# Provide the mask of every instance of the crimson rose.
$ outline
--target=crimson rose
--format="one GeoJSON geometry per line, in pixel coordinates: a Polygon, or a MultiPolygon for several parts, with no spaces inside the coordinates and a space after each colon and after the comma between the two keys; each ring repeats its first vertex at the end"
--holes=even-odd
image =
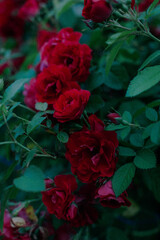
{"type": "Polygon", "coordinates": [[[42,200],[45,206],[46,206],[49,213],[52,214],[56,215],[57,218],[61,219],[65,219],[67,218],[67,214],[73,201],[74,201],[75,197],[75,196],[71,193],[77,189],[77,184],[74,176],[72,175],[59,175],[54,178],[54,181],[50,180],[46,180],[46,191],[42,192],[42,200]]]}
{"type": "Polygon", "coordinates": [[[102,206],[112,208],[119,208],[121,206],[128,206],[128,208],[131,204],[127,198],[127,193],[126,191],[122,193],[119,197],[116,198],[115,194],[112,188],[112,184],[111,180],[102,185],[97,191],[97,195],[96,198],[100,198],[100,202],[102,206]]]}
{"type": "Polygon", "coordinates": [[[66,154],[67,161],[68,159],[71,164],[71,169],[73,173],[77,175],[80,180],[85,183],[89,183],[97,180],[98,177],[110,177],[114,174],[116,166],[117,159],[116,154],[116,149],[118,146],[117,134],[113,131],[105,131],[103,122],[94,115],[89,117],[89,121],[91,128],[90,130],[86,128],[78,132],[73,133],[70,137],[68,142],[66,145],[67,149],[66,154]]]}
{"type": "Polygon", "coordinates": [[[63,123],[67,121],[68,121],[80,118],[80,117],[83,112],[86,105],[88,101],[90,96],[90,92],[86,90],[81,90],[73,89],[65,92],[61,95],[55,103],[54,105],[54,109],[55,111],[53,116],[60,122],[63,123]]]}
{"type": "Polygon", "coordinates": [[[30,84],[25,84],[23,94],[25,98],[24,99],[25,104],[30,108],[34,110],[35,110],[36,98],[36,86],[35,88],[36,83],[36,79],[34,78],[28,83],[30,84]]]}
{"type": "Polygon", "coordinates": [[[84,0],[84,7],[82,12],[82,16],[86,19],[88,20],[88,19],[98,23],[102,22],[109,18],[111,14],[112,10],[111,5],[104,0],[84,0]]]}
{"type": "Polygon", "coordinates": [[[92,58],[91,54],[91,50],[88,45],[84,44],[81,44],[77,42],[64,42],[66,43],[61,43],[57,44],[53,49],[53,45],[52,47],[48,49],[48,54],[44,54],[44,51],[42,57],[42,61],[40,65],[40,69],[42,69],[50,64],[63,65],[69,68],[71,72],[72,76],[72,80],[82,82],[84,82],[87,78],[89,74],[90,63],[92,58]]]}
{"type": "Polygon", "coordinates": [[[68,68],[64,66],[50,65],[49,67],[44,69],[37,77],[36,82],[36,97],[37,101],[42,102],[46,102],[49,104],[54,104],[55,100],[57,100],[60,94],[69,89],[75,88],[79,88],[79,86],[77,83],[73,82],[71,82],[71,74],[68,68]]]}

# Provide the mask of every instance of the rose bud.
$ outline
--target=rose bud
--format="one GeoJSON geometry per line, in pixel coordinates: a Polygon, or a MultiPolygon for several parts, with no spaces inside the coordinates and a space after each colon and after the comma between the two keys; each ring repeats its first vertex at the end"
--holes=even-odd
{"type": "Polygon", "coordinates": [[[128,206],[128,208],[131,204],[129,200],[127,198],[127,192],[125,191],[118,197],[116,198],[115,194],[112,188],[112,184],[111,180],[102,185],[97,191],[97,194],[95,198],[99,198],[100,200],[101,205],[104,207],[114,208],[118,208],[122,206],[128,206]]]}
{"type": "Polygon", "coordinates": [[[100,23],[104,21],[110,17],[112,10],[111,5],[104,0],[84,0],[84,7],[82,13],[82,15],[85,19],[94,21],[95,22],[100,23]]]}
{"type": "Polygon", "coordinates": [[[122,117],[117,113],[111,113],[107,115],[107,118],[113,123],[117,124],[118,122],[116,121],[122,117]]]}

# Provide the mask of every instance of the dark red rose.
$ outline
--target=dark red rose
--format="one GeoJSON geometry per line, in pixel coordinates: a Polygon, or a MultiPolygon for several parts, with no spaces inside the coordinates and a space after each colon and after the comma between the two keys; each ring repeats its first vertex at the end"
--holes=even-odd
{"type": "Polygon", "coordinates": [[[117,113],[111,113],[107,115],[107,117],[111,122],[116,124],[117,123],[117,119],[121,118],[121,116],[117,113]]]}
{"type": "Polygon", "coordinates": [[[40,30],[39,30],[37,39],[38,47],[39,51],[41,48],[44,44],[44,43],[48,42],[51,38],[53,38],[57,36],[57,33],[54,31],[40,30]]]}
{"type": "Polygon", "coordinates": [[[112,184],[111,180],[102,185],[97,191],[97,196],[95,197],[100,199],[100,201],[101,205],[105,207],[114,208],[118,208],[122,206],[128,206],[128,208],[131,204],[127,198],[127,193],[126,191],[122,193],[119,197],[116,198],[115,194],[112,188],[112,184]]]}
{"type": "Polygon", "coordinates": [[[25,20],[35,16],[38,13],[39,9],[39,5],[37,1],[38,0],[26,0],[26,1],[22,7],[20,8],[19,13],[19,17],[25,20]]]}
{"type": "Polygon", "coordinates": [[[68,216],[71,211],[71,209],[74,213],[73,218],[71,214],[71,220],[70,218],[71,224],[75,227],[81,227],[85,225],[90,225],[94,223],[95,223],[98,218],[98,213],[95,207],[94,208],[95,201],[94,203],[95,190],[95,186],[91,184],[87,184],[81,187],[76,195],[75,202],[70,209],[70,212],[68,212],[68,216]]]}
{"type": "Polygon", "coordinates": [[[33,78],[29,83],[30,84],[25,84],[24,87],[23,96],[24,94],[24,101],[27,106],[32,109],[35,110],[36,98],[36,79],[33,78]]]}
{"type": "Polygon", "coordinates": [[[52,214],[56,215],[57,218],[62,219],[67,219],[67,214],[70,207],[75,198],[75,196],[71,193],[77,189],[77,184],[74,176],[72,175],[59,175],[54,178],[54,182],[50,180],[50,182],[47,181],[46,187],[46,191],[42,192],[42,200],[45,206],[46,206],[49,213],[52,214]]]}
{"type": "Polygon", "coordinates": [[[63,28],[59,33],[55,33],[51,34],[50,38],[46,39],[46,42],[44,42],[41,48],[41,57],[40,70],[42,71],[44,67],[47,67],[50,62],[51,64],[52,54],[52,53],[55,47],[58,43],[71,43],[75,42],[78,43],[82,35],[80,32],[74,32],[72,28],[63,28]]]}
{"type": "Polygon", "coordinates": [[[49,67],[44,69],[37,77],[36,82],[36,98],[38,102],[46,102],[49,104],[54,104],[55,102],[62,93],[67,90],[74,88],[79,88],[79,86],[77,83],[73,83],[71,80],[72,77],[70,72],[68,68],[64,66],[50,65],[49,67]]]}
{"type": "Polygon", "coordinates": [[[48,64],[54,63],[54,64],[58,65],[62,65],[66,66],[70,69],[72,76],[72,80],[74,81],[85,82],[89,74],[89,71],[91,59],[92,58],[91,53],[91,49],[86,44],[74,43],[61,43],[56,46],[51,54],[53,56],[50,56],[47,60],[48,64]]]}
{"type": "Polygon", "coordinates": [[[118,146],[117,134],[113,131],[105,131],[103,126],[105,125],[93,114],[89,119],[91,127],[91,131],[85,128],[78,132],[73,133],[70,137],[68,142],[66,145],[67,150],[66,155],[67,160],[71,163],[71,169],[73,173],[77,175],[80,180],[85,183],[90,183],[97,180],[98,177],[110,177],[115,173],[117,159],[116,154],[116,149],[118,146]]]}
{"type": "Polygon", "coordinates": [[[62,123],[80,118],[80,117],[84,110],[85,106],[86,106],[90,96],[90,92],[86,90],[82,90],[72,89],[65,92],[61,95],[60,96],[53,106],[55,111],[53,116],[60,122],[62,123]]]}
{"type": "Polygon", "coordinates": [[[111,14],[112,10],[111,5],[104,0],[84,0],[84,7],[82,12],[82,16],[86,19],[88,20],[88,19],[98,23],[102,22],[109,18],[111,14]]]}
{"type": "MultiPolygon", "coordinates": [[[[154,0],[142,0],[142,2],[141,0],[139,4],[138,7],[136,5],[136,9],[139,11],[137,12],[142,12],[147,10],[149,6],[153,3],[154,0]]],[[[133,9],[135,6],[135,0],[132,0],[131,3],[131,8],[133,9]]]]}
{"type": "Polygon", "coordinates": [[[69,224],[65,224],[61,226],[57,229],[55,236],[54,240],[55,239],[56,240],[69,240],[73,239],[73,235],[77,234],[76,233],[72,226],[69,224]]]}

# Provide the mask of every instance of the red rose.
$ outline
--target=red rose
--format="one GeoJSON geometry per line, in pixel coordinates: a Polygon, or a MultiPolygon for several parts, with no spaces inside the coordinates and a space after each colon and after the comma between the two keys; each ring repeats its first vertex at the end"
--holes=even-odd
{"type": "MultiPolygon", "coordinates": [[[[138,12],[142,12],[147,10],[149,6],[153,3],[154,0],[142,0],[138,6],[138,12]]],[[[135,0],[132,0],[131,3],[131,8],[133,9],[135,6],[135,0]]],[[[136,8],[137,10],[137,7],[136,8]]]]}
{"type": "Polygon", "coordinates": [[[85,82],[89,74],[89,71],[91,59],[92,58],[91,53],[91,49],[85,44],[81,45],[83,44],[72,42],[74,43],[61,43],[56,46],[51,54],[53,56],[50,56],[47,60],[48,64],[54,63],[54,64],[58,65],[62,65],[66,66],[70,69],[72,76],[72,80],[81,82],[85,82]]]}
{"type": "Polygon", "coordinates": [[[39,9],[39,5],[37,1],[38,0],[27,0],[24,5],[20,8],[19,13],[19,17],[25,20],[26,19],[28,19],[35,16],[38,13],[39,9]]]}
{"type": "MultiPolygon", "coordinates": [[[[91,184],[87,184],[81,187],[76,195],[75,202],[76,203],[71,205],[73,206],[70,208],[74,212],[75,212],[73,216],[70,220],[72,225],[75,227],[81,227],[85,225],[89,225],[95,223],[98,218],[98,213],[95,207],[94,206],[95,187],[95,186],[91,184]]],[[[71,212],[71,210],[70,211],[68,214],[71,212]]]]}
{"type": "Polygon", "coordinates": [[[111,122],[116,124],[117,123],[117,119],[121,118],[121,116],[117,113],[111,113],[107,115],[108,118],[111,122]]]}
{"type": "Polygon", "coordinates": [[[42,200],[45,206],[46,206],[49,213],[56,215],[57,218],[62,219],[66,219],[67,213],[71,205],[75,198],[73,194],[71,193],[77,189],[77,184],[74,176],[72,175],[59,175],[54,178],[54,183],[52,180],[48,181],[47,179],[46,190],[45,192],[42,192],[42,200]]]}
{"type": "Polygon", "coordinates": [[[57,230],[55,234],[55,238],[53,239],[58,240],[69,240],[73,239],[73,235],[77,234],[76,233],[72,226],[69,224],[65,224],[61,226],[57,229],[57,230]]]}
{"type": "Polygon", "coordinates": [[[114,174],[116,166],[117,159],[116,154],[116,149],[118,146],[117,134],[113,131],[105,131],[103,122],[94,115],[92,115],[89,119],[91,130],[85,128],[78,132],[73,133],[70,137],[68,142],[66,145],[67,149],[66,154],[67,161],[68,159],[71,164],[71,169],[73,173],[77,175],[80,180],[85,183],[89,183],[97,180],[98,177],[110,177],[114,174]]]}
{"type": "Polygon", "coordinates": [[[68,68],[63,66],[51,65],[49,67],[44,69],[37,77],[36,82],[36,97],[37,101],[42,102],[46,102],[49,104],[54,104],[55,102],[55,100],[57,100],[60,94],[69,89],[75,88],[79,88],[79,85],[76,83],[71,82],[71,74],[68,68]]]}
{"type": "Polygon", "coordinates": [[[58,33],[53,33],[50,35],[50,39],[48,36],[48,40],[46,37],[46,42],[42,45],[41,52],[41,57],[40,70],[42,71],[44,67],[48,66],[48,64],[52,58],[52,53],[55,47],[58,43],[74,42],[78,43],[82,35],[80,32],[74,32],[72,28],[64,28],[58,33]]]}
{"type": "Polygon", "coordinates": [[[83,112],[86,105],[88,101],[90,96],[90,92],[86,90],[81,90],[73,89],[65,92],[61,95],[55,103],[54,105],[54,109],[55,111],[53,116],[60,122],[63,123],[72,120],[80,118],[80,117],[83,112]]]}
{"type": "Polygon", "coordinates": [[[112,208],[119,208],[121,206],[128,206],[128,208],[131,204],[127,198],[127,194],[126,191],[122,193],[119,197],[116,198],[115,194],[112,188],[112,184],[111,180],[102,185],[97,191],[97,195],[96,198],[100,198],[100,202],[102,206],[112,208]]]}
{"type": "Polygon", "coordinates": [[[48,42],[51,38],[53,38],[57,36],[57,33],[53,31],[54,32],[50,31],[44,30],[39,30],[37,40],[38,45],[38,49],[40,50],[44,43],[48,42]]]}
{"type": "Polygon", "coordinates": [[[29,83],[30,84],[25,84],[24,87],[23,96],[24,94],[24,101],[27,106],[32,109],[35,110],[36,98],[36,79],[33,78],[29,83]]]}
{"type": "Polygon", "coordinates": [[[111,14],[112,10],[111,5],[104,0],[84,0],[84,7],[82,12],[82,16],[86,19],[88,20],[88,19],[98,23],[102,22],[109,18],[111,14]]]}

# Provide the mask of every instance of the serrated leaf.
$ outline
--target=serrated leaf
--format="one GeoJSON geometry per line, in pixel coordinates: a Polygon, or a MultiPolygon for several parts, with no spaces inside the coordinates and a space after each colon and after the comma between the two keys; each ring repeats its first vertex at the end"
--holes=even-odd
{"type": "Polygon", "coordinates": [[[151,121],[157,121],[158,119],[158,115],[155,109],[151,108],[147,108],[145,112],[147,118],[151,121]]]}
{"type": "Polygon", "coordinates": [[[22,87],[26,82],[28,82],[29,79],[27,78],[23,79],[21,79],[17,80],[10,85],[5,91],[3,96],[2,103],[3,104],[7,101],[14,97],[14,96],[22,87]]]}
{"type": "Polygon", "coordinates": [[[123,141],[126,137],[127,137],[131,130],[132,129],[128,126],[124,128],[125,129],[120,130],[120,136],[123,141]]]}
{"type": "Polygon", "coordinates": [[[160,65],[155,66],[146,68],[138,73],[138,75],[131,81],[129,86],[127,90],[126,97],[133,97],[138,95],[151,88],[155,85],[160,81],[160,65]]]}
{"type": "Polygon", "coordinates": [[[16,187],[17,188],[23,191],[30,192],[40,192],[45,190],[45,184],[44,180],[45,178],[43,172],[38,167],[31,165],[33,166],[28,167],[24,173],[24,175],[18,178],[14,179],[14,184],[16,187]]]}
{"type": "Polygon", "coordinates": [[[130,112],[126,111],[125,111],[122,116],[122,119],[128,122],[129,123],[133,122],[132,121],[132,116],[130,112]]]}
{"type": "Polygon", "coordinates": [[[128,187],[130,185],[135,174],[136,167],[135,166],[133,163],[128,163],[124,165],[117,170],[114,175],[112,180],[112,184],[114,192],[116,196],[117,197],[121,195],[128,187]]]}
{"type": "Polygon", "coordinates": [[[17,138],[19,136],[23,135],[25,132],[23,128],[23,125],[21,124],[17,126],[15,130],[14,128],[15,138],[17,138]]]}
{"type": "Polygon", "coordinates": [[[106,74],[107,76],[110,71],[112,64],[118,53],[120,49],[124,42],[122,41],[118,42],[115,46],[114,44],[107,58],[106,70],[106,74]]]}
{"type": "Polygon", "coordinates": [[[42,123],[46,117],[41,117],[45,114],[42,112],[37,112],[39,113],[35,114],[30,123],[28,124],[27,129],[27,134],[31,133],[34,129],[42,123]]]}
{"type": "Polygon", "coordinates": [[[159,57],[160,57],[160,50],[159,50],[155,52],[148,57],[144,62],[139,69],[139,71],[140,71],[148,65],[153,61],[159,57]]]}
{"type": "Polygon", "coordinates": [[[138,133],[135,133],[130,136],[130,140],[131,144],[137,147],[142,147],[144,144],[144,139],[142,138],[142,134],[138,133]]]}
{"type": "Polygon", "coordinates": [[[122,156],[135,156],[136,154],[136,153],[133,149],[126,147],[121,147],[123,146],[119,147],[119,155],[122,156]]]}
{"type": "Polygon", "coordinates": [[[156,144],[158,144],[156,145],[160,144],[160,122],[155,123],[153,126],[152,124],[151,135],[151,141],[156,144]]]}
{"type": "Polygon", "coordinates": [[[36,153],[37,149],[35,148],[31,150],[28,154],[26,158],[23,163],[23,167],[28,166],[29,166],[30,163],[34,157],[36,153]]]}
{"type": "Polygon", "coordinates": [[[48,107],[48,104],[46,102],[42,103],[41,102],[37,102],[35,105],[36,110],[41,111],[46,111],[48,107]]]}
{"type": "Polygon", "coordinates": [[[143,150],[142,150],[139,152],[138,153],[134,160],[134,165],[135,163],[136,167],[143,169],[150,169],[156,167],[156,160],[157,162],[155,154],[150,150],[145,149],[143,150]]]}
{"type": "Polygon", "coordinates": [[[67,133],[65,132],[61,132],[63,131],[59,132],[57,135],[57,138],[59,141],[63,143],[67,143],[69,139],[69,137],[67,133]]]}

